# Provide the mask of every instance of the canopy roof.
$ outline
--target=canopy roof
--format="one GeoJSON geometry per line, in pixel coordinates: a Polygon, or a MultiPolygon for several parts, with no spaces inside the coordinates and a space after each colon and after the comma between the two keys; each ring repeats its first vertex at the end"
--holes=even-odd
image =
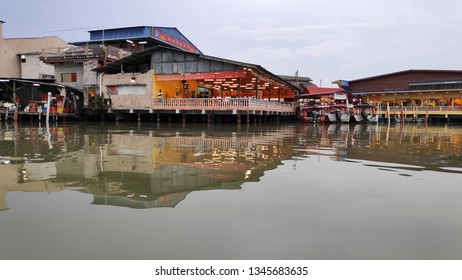
{"type": "MultiPolygon", "coordinates": [[[[274,87],[284,87],[296,92],[298,88],[279,76],[272,73],[259,65],[231,60],[200,54],[195,54],[173,48],[162,46],[156,46],[131,55],[93,70],[112,74],[120,73],[123,69],[130,70],[127,72],[145,72],[149,70],[148,68],[153,68],[158,75],[157,80],[199,80],[212,79],[239,78],[241,85],[249,85],[254,86],[257,78],[260,84],[269,83],[274,87]],[[173,65],[168,72],[161,66],[169,63],[175,64],[178,67],[186,65],[190,66],[196,70],[183,72],[178,69],[175,73],[173,65]],[[156,62],[156,57],[160,57],[162,61],[156,62]],[[171,57],[172,61],[166,61],[166,57],[171,57]],[[146,68],[141,70],[141,66],[146,68]]],[[[258,87],[263,86],[259,84],[258,87]]]]}
{"type": "Polygon", "coordinates": [[[24,79],[10,78],[6,78],[0,77],[0,87],[5,84],[5,86],[9,91],[18,90],[24,87],[40,87],[44,86],[53,87],[57,89],[61,88],[65,88],[70,91],[82,93],[82,90],[69,86],[63,84],[59,84],[54,82],[54,79],[24,79]]]}
{"type": "Polygon", "coordinates": [[[336,93],[342,93],[346,94],[347,93],[344,89],[340,88],[331,88],[312,86],[307,86],[303,91],[298,97],[303,97],[318,96],[322,96],[333,95],[336,93]]]}

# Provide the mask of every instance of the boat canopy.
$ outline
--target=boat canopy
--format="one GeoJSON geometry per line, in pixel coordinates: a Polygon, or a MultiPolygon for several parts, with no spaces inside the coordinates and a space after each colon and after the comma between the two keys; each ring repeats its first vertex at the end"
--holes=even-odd
{"type": "Polygon", "coordinates": [[[348,94],[348,92],[341,88],[328,88],[312,86],[307,86],[302,92],[301,94],[296,97],[300,98],[304,98],[316,96],[322,97],[320,96],[327,96],[334,97],[335,94],[344,94],[346,97],[348,94]]]}

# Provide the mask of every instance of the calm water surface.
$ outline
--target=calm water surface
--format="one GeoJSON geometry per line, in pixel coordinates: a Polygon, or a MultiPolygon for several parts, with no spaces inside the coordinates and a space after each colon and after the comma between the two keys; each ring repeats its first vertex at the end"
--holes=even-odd
{"type": "Polygon", "coordinates": [[[446,126],[307,125],[301,124],[214,125],[190,124],[183,125],[129,124],[112,125],[90,124],[53,125],[49,128],[2,123],[0,130],[0,259],[423,259],[462,259],[462,126],[446,126]]]}

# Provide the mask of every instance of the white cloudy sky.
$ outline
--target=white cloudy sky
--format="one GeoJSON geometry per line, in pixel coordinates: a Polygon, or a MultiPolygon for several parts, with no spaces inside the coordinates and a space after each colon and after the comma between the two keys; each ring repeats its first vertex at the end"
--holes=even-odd
{"type": "Polygon", "coordinates": [[[230,1],[208,0],[163,0],[115,0],[109,1],[91,0],[70,1],[44,0],[40,1],[22,0],[1,0],[0,19],[6,22],[3,29],[4,37],[35,37],[57,35],[69,42],[89,40],[88,30],[134,26],[175,26],[205,54],[240,61],[258,64],[276,74],[293,75],[297,69],[300,76],[310,76],[317,85],[331,86],[330,82],[339,79],[349,80],[409,69],[462,69],[462,1],[458,0],[262,0],[234,0],[230,1]]]}

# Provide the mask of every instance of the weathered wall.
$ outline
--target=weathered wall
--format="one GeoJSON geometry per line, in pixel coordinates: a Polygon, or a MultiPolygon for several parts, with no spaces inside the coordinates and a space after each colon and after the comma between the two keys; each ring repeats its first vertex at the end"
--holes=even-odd
{"type": "Polygon", "coordinates": [[[73,87],[81,89],[83,88],[83,67],[81,62],[65,62],[63,63],[59,63],[55,64],[55,74],[56,82],[62,84],[73,87]],[[77,75],[77,81],[75,82],[63,82],[62,78],[62,74],[67,74],[70,73],[76,73],[77,75]]]}
{"type": "Polygon", "coordinates": [[[40,55],[38,54],[29,54],[25,55],[25,62],[21,62],[21,77],[24,79],[39,79],[43,78],[43,75],[55,76],[55,70],[53,65],[43,63],[40,59],[40,55]]]}
{"type": "Polygon", "coordinates": [[[19,54],[24,54],[28,53],[41,52],[45,49],[63,49],[69,47],[69,45],[58,37],[54,36],[52,37],[30,38],[8,39],[0,38],[0,77],[21,78],[21,60],[19,54]]]}
{"type": "Polygon", "coordinates": [[[88,60],[83,63],[83,85],[86,86],[94,85],[95,87],[98,83],[98,76],[97,72],[91,70],[98,67],[98,61],[96,60],[88,60]]]}
{"type": "Polygon", "coordinates": [[[152,69],[146,73],[121,73],[112,75],[108,74],[103,75],[102,91],[105,98],[111,98],[112,106],[113,109],[146,109],[152,106],[152,102],[154,97],[153,86],[153,81],[154,73],[152,69]],[[114,94],[113,91],[109,92],[108,87],[117,87],[121,85],[126,86],[136,86],[138,85],[146,87],[145,94],[133,94],[124,95],[114,94]]]}

